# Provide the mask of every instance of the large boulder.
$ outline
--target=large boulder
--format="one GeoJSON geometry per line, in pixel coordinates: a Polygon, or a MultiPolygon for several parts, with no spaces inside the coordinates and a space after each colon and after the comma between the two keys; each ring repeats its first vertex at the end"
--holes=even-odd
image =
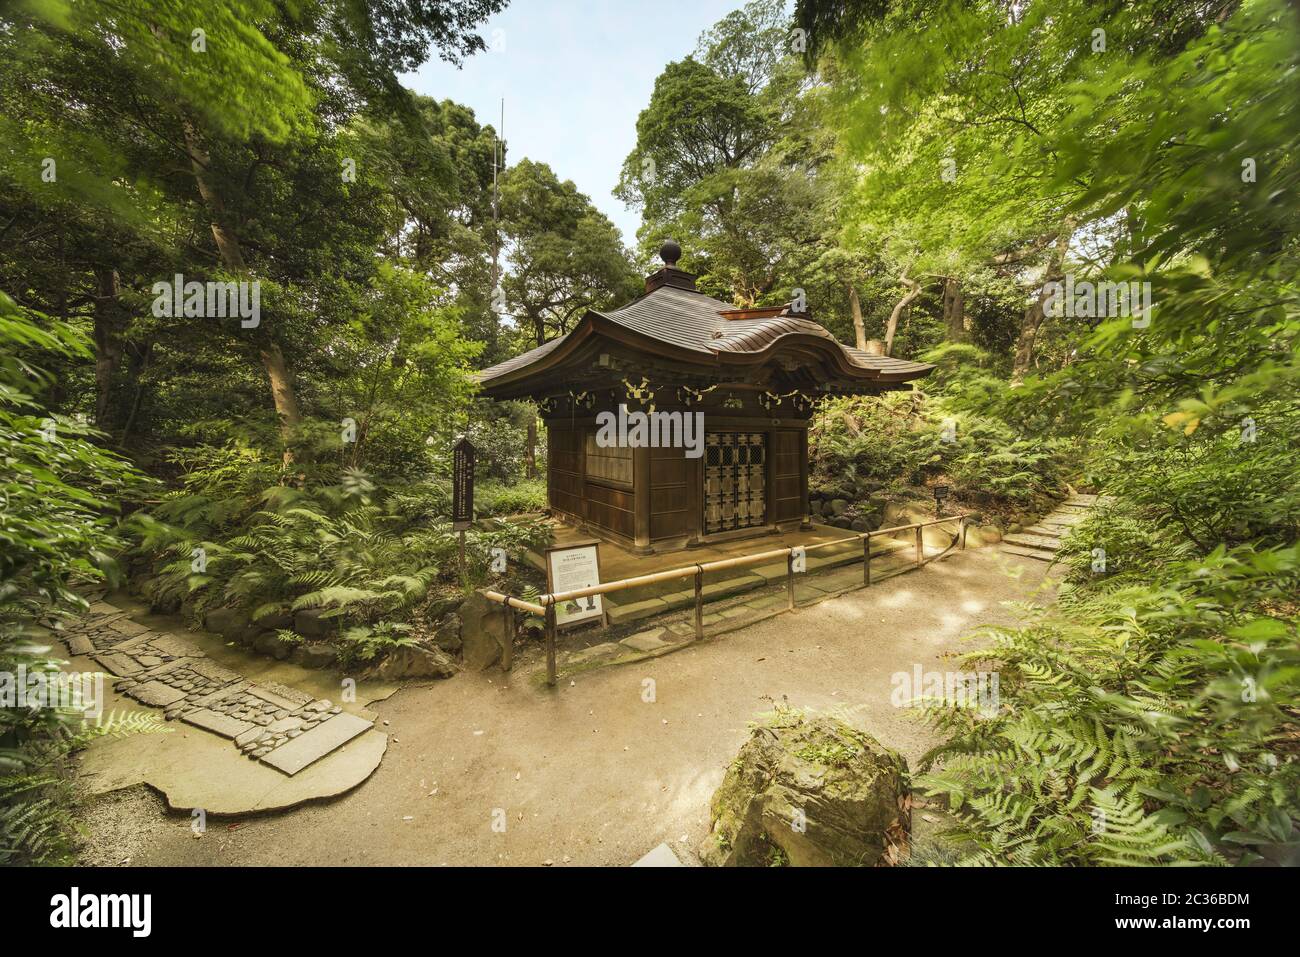
{"type": "Polygon", "coordinates": [[[392,650],[373,670],[373,675],[380,680],[397,680],[407,678],[448,678],[456,673],[457,667],[454,661],[438,648],[421,645],[400,646],[392,650]]]}
{"type": "Polygon", "coordinates": [[[204,622],[207,630],[220,634],[225,635],[227,630],[235,627],[242,628],[247,627],[249,619],[245,612],[237,608],[215,608],[207,612],[204,622]]]}
{"type": "Polygon", "coordinates": [[[458,611],[461,622],[462,661],[466,668],[472,670],[482,670],[500,663],[506,644],[506,628],[502,604],[490,601],[477,592],[466,599],[458,611]]]}
{"type": "Polygon", "coordinates": [[[335,664],[337,657],[336,649],[331,644],[320,642],[304,643],[293,646],[289,661],[307,668],[322,669],[329,668],[335,664]]]}
{"type": "Polygon", "coordinates": [[[221,635],[228,640],[244,644],[249,643],[261,629],[252,624],[247,613],[240,608],[216,608],[207,612],[204,623],[208,630],[221,635]]]}
{"type": "Polygon", "coordinates": [[[280,640],[276,632],[270,631],[260,631],[252,642],[252,647],[257,651],[282,661],[288,659],[291,655],[294,647],[292,643],[280,640]]]}
{"type": "Polygon", "coordinates": [[[451,655],[455,655],[459,653],[462,647],[462,621],[459,615],[454,612],[450,612],[437,623],[432,642],[441,650],[451,655]]]}
{"type": "Polygon", "coordinates": [[[458,593],[453,595],[437,597],[431,600],[425,612],[425,617],[429,620],[434,621],[442,619],[445,615],[458,609],[464,600],[464,596],[458,593]]]}
{"type": "Polygon", "coordinates": [[[293,630],[305,638],[311,639],[322,638],[335,634],[338,628],[337,617],[324,617],[329,609],[321,608],[302,609],[294,615],[293,630]]]}
{"type": "Polygon", "coordinates": [[[181,596],[173,590],[164,593],[163,582],[160,578],[146,577],[141,586],[141,593],[148,599],[151,612],[155,614],[174,614],[180,609],[181,601],[181,596]]]}
{"type": "Polygon", "coordinates": [[[907,843],[910,827],[910,793],[906,761],[869,735],[829,716],[808,717],[796,711],[780,710],[774,718],[756,727],[729,768],[711,803],[712,831],[700,852],[705,863],[714,866],[867,866],[897,863],[907,843]]]}
{"type": "Polygon", "coordinates": [[[287,609],[280,609],[263,615],[255,619],[255,624],[262,628],[275,631],[277,630],[294,629],[295,617],[293,612],[287,609]]]}

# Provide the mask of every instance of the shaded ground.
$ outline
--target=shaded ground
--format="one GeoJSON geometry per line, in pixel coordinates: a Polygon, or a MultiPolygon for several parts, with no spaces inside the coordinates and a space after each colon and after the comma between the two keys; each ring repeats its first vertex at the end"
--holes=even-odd
{"type": "Polygon", "coordinates": [[[914,761],[934,741],[922,722],[890,704],[891,675],[914,668],[947,670],[940,656],[963,647],[958,638],[980,624],[1015,620],[1000,602],[1030,598],[1043,582],[1044,565],[985,549],[957,554],[914,573],[728,634],[661,658],[584,672],[550,692],[539,689],[527,670],[462,675],[434,685],[404,689],[373,707],[390,742],[384,761],[366,783],[339,799],[275,815],[238,819],[210,819],[205,837],[193,837],[188,816],[168,815],[139,796],[108,795],[86,812],[90,862],[107,863],[229,865],[485,864],[628,865],[665,840],[689,863],[708,829],[708,800],[747,733],[746,723],[777,701],[837,713],[914,761]]]}

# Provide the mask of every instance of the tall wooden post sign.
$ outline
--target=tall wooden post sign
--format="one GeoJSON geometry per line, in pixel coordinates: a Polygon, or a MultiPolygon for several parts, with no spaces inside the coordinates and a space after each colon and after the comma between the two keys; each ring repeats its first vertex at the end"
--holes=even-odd
{"type": "Polygon", "coordinates": [[[473,518],[474,473],[475,465],[475,448],[467,438],[463,437],[453,447],[453,494],[452,509],[453,529],[462,532],[471,526],[473,518]]]}
{"type": "Polygon", "coordinates": [[[462,437],[453,448],[453,464],[452,511],[453,529],[459,533],[459,557],[461,577],[463,583],[465,570],[465,531],[472,526],[474,509],[473,504],[475,460],[475,448],[467,437],[462,437]]]}

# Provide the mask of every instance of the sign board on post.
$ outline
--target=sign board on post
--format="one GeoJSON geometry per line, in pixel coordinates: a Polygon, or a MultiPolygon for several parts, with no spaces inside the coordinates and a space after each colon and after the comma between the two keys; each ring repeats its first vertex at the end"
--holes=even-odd
{"type": "MultiPolygon", "coordinates": [[[[553,594],[592,587],[600,584],[598,542],[591,541],[554,546],[546,550],[546,560],[548,591],[553,594]]],[[[604,614],[602,595],[593,595],[556,604],[556,623],[558,627],[580,623],[595,618],[602,618],[604,614]]]]}
{"type": "Polygon", "coordinates": [[[473,519],[474,477],[475,463],[475,448],[466,437],[462,437],[453,447],[453,497],[452,508],[453,530],[462,532],[471,527],[473,519]]]}

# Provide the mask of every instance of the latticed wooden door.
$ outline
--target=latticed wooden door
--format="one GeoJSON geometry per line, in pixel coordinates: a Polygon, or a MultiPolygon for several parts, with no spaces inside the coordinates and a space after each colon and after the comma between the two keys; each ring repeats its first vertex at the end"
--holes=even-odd
{"type": "Polygon", "coordinates": [[[766,434],[761,432],[707,432],[706,436],[704,474],[704,530],[707,534],[764,525],[766,520],[766,434]]]}

